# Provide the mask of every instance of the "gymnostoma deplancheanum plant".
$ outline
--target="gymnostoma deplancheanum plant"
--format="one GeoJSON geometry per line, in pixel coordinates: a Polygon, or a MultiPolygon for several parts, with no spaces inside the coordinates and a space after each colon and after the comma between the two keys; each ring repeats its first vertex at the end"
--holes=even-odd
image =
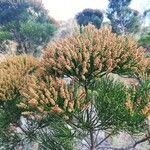
{"type": "MultiPolygon", "coordinates": [[[[97,29],[92,26],[88,26],[83,28],[81,33],[77,32],[71,37],[53,43],[45,50],[44,55],[41,60],[36,60],[36,64],[38,64],[35,70],[27,74],[23,74],[19,77],[21,69],[17,70],[18,77],[13,78],[13,73],[10,79],[10,83],[15,80],[11,86],[16,86],[20,81],[20,77],[22,77],[21,83],[25,83],[22,87],[17,89],[20,95],[15,106],[25,118],[29,118],[40,123],[40,125],[45,124],[44,120],[50,115],[53,114],[60,116],[71,129],[75,137],[86,135],[90,138],[88,145],[91,150],[98,148],[100,144],[95,142],[95,131],[103,131],[110,130],[114,133],[124,130],[133,133],[137,133],[146,130],[147,125],[145,124],[145,120],[149,113],[149,108],[148,104],[149,100],[149,76],[146,82],[143,78],[142,80],[141,86],[135,88],[134,85],[131,89],[127,89],[122,85],[106,80],[103,81],[102,77],[106,76],[110,73],[116,73],[120,75],[127,75],[140,78],[143,73],[148,70],[146,67],[148,63],[145,63],[144,53],[142,48],[138,46],[134,40],[114,34],[108,29],[97,29]],[[71,82],[67,84],[63,77],[71,78],[71,82]]],[[[8,90],[4,91],[9,95],[9,93],[15,94],[14,93],[13,87],[10,93],[8,90]]],[[[7,96],[0,100],[7,102],[7,96]]],[[[12,64],[4,69],[9,70],[9,66],[15,66],[13,62],[12,64]]],[[[22,62],[17,61],[18,65],[22,62]]],[[[47,127],[49,124],[47,121],[47,127]]]]}

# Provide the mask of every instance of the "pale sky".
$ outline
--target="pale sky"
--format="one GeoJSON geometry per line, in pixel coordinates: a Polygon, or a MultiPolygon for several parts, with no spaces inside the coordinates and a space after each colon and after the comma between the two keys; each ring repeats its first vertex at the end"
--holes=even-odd
{"type": "MultiPolygon", "coordinates": [[[[106,0],[43,0],[43,2],[47,10],[48,8],[50,15],[51,16],[57,20],[64,20],[64,21],[74,17],[76,14],[86,8],[90,8],[97,9],[106,10],[108,3],[108,1],[106,0]]],[[[146,9],[150,8],[150,0],[132,0],[131,6],[130,7],[139,11],[142,11],[146,9]]]]}

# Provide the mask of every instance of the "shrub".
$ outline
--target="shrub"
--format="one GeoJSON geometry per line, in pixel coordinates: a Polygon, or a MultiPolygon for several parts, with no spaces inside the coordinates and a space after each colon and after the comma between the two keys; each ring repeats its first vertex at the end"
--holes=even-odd
{"type": "Polygon", "coordinates": [[[73,37],[65,39],[50,45],[45,51],[42,62],[47,72],[52,75],[65,75],[69,77],[74,77],[79,83],[83,83],[88,85],[93,78],[97,77],[101,77],[111,72],[113,73],[130,75],[139,74],[143,71],[144,67],[143,66],[144,52],[143,48],[139,47],[135,41],[131,39],[126,37],[118,36],[114,34],[108,28],[98,30],[92,26],[93,27],[85,27],[82,31],[82,33],[75,34],[73,37]]]}
{"type": "Polygon", "coordinates": [[[30,74],[35,71],[38,65],[37,60],[29,56],[25,56],[19,56],[7,58],[6,60],[0,63],[0,83],[1,81],[0,88],[0,98],[2,101],[6,101],[14,99],[15,97],[18,93],[22,86],[25,84],[26,80],[26,76],[30,74]]]}
{"type": "Polygon", "coordinates": [[[56,78],[52,78],[51,76],[43,75],[39,77],[31,76],[27,83],[21,91],[22,95],[24,96],[24,100],[17,106],[20,108],[25,110],[27,110],[21,114],[26,115],[35,115],[39,114],[39,117],[44,114],[55,113],[60,115],[64,115],[65,118],[68,118],[68,114],[70,117],[72,113],[78,110],[83,110],[85,106],[84,100],[85,94],[84,90],[80,89],[81,90],[75,90],[75,85],[67,85],[66,81],[62,79],[56,78]]]}
{"type": "Polygon", "coordinates": [[[16,123],[20,120],[21,112],[16,105],[20,102],[22,98],[21,97],[20,91],[23,85],[26,85],[26,80],[28,75],[33,73],[36,69],[38,66],[37,60],[29,56],[24,56],[17,56],[8,58],[4,61],[0,63],[0,107],[0,114],[2,113],[5,121],[4,122],[3,127],[4,128],[10,125],[10,123],[16,123]]]}
{"type": "MultiPolygon", "coordinates": [[[[142,78],[142,74],[147,72],[148,64],[144,57],[143,49],[137,45],[135,41],[131,40],[130,38],[118,36],[114,34],[108,29],[103,29],[99,30],[92,26],[87,26],[89,27],[82,28],[82,32],[76,33],[71,37],[55,42],[46,49],[44,55],[40,61],[38,61],[29,56],[21,56],[12,58],[0,64],[1,76],[0,87],[0,119],[1,121],[0,128],[7,136],[11,126],[21,129],[21,134],[13,131],[11,144],[13,140],[18,139],[17,143],[20,143],[27,139],[29,142],[33,141],[38,142],[40,149],[52,149],[52,145],[57,149],[72,149],[81,143],[91,150],[102,148],[102,143],[107,140],[107,138],[121,131],[126,131],[131,134],[145,132],[148,128],[148,127],[145,121],[150,114],[149,101],[150,90],[149,83],[149,75],[146,79],[142,78]],[[129,88],[110,80],[107,75],[111,72],[135,77],[135,76],[139,78],[140,82],[139,86],[133,85],[129,88]],[[98,132],[109,132],[109,136],[100,141],[98,132]],[[26,121],[26,125],[24,128],[21,124],[20,117],[23,116],[26,121]],[[72,80],[68,84],[65,80],[66,77],[72,80]],[[2,114],[6,114],[7,121],[6,122],[2,114]]],[[[146,139],[138,141],[131,146],[133,148],[139,143],[148,140],[149,136],[146,139]]],[[[0,145],[2,140],[9,138],[0,133],[0,145]]]]}

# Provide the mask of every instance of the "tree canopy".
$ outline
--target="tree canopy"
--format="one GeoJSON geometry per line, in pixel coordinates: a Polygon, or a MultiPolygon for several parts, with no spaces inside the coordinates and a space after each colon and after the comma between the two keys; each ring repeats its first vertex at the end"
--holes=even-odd
{"type": "Polygon", "coordinates": [[[139,31],[140,25],[141,24],[140,21],[141,17],[139,12],[136,10],[132,10],[134,9],[129,8],[129,3],[130,5],[131,0],[123,0],[125,1],[119,0],[109,0],[109,2],[107,16],[111,23],[112,28],[113,32],[118,33],[116,34],[120,34],[137,33],[135,32],[139,31]]]}
{"type": "Polygon", "coordinates": [[[103,14],[100,10],[96,9],[84,9],[84,10],[76,15],[76,19],[78,24],[81,26],[83,26],[81,25],[85,26],[89,24],[92,24],[93,25],[97,28],[99,29],[101,26],[103,19],[103,14]]]}
{"type": "Polygon", "coordinates": [[[35,54],[39,46],[45,46],[46,43],[49,42],[50,38],[53,36],[56,29],[56,23],[54,19],[50,18],[46,9],[45,9],[40,1],[34,1],[30,0],[32,1],[23,1],[19,2],[3,1],[0,2],[0,31],[3,32],[7,32],[13,41],[17,42],[18,43],[17,52],[20,53],[26,53],[35,54]]]}

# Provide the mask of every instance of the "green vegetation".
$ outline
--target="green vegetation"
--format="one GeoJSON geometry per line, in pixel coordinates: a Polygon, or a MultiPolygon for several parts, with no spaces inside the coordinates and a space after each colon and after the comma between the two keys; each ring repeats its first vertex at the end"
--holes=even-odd
{"type": "Polygon", "coordinates": [[[37,55],[39,47],[40,46],[43,48],[49,41],[54,34],[56,30],[56,23],[53,19],[48,16],[48,13],[42,5],[40,1],[33,1],[35,2],[28,0],[30,1],[25,1],[18,3],[13,2],[5,1],[0,2],[0,33],[4,33],[0,35],[0,42],[3,40],[8,40],[11,35],[11,40],[12,40],[18,44],[17,49],[17,53],[23,53],[37,55]]]}
{"type": "Polygon", "coordinates": [[[102,149],[127,150],[134,149],[137,145],[150,140],[150,130],[148,120],[150,116],[150,55],[149,51],[150,47],[150,38],[149,27],[142,27],[141,23],[144,17],[149,17],[149,9],[145,11],[143,16],[137,11],[129,8],[130,0],[110,0],[106,14],[98,9],[85,9],[74,17],[80,27],[72,31],[69,22],[67,28],[69,28],[68,35],[56,40],[54,36],[58,28],[64,28],[65,24],[59,25],[55,20],[49,16],[48,11],[45,9],[40,0],[28,0],[17,3],[14,1],[0,1],[0,52],[7,52],[10,43],[16,43],[16,55],[6,56],[6,59],[0,60],[0,150],[34,149],[45,150],[73,150],[77,149],[98,150],[102,149]],[[110,139],[122,132],[127,133],[132,137],[138,136],[139,140],[134,140],[128,145],[118,148],[113,146],[110,139]],[[138,38],[138,43],[128,35],[138,38]],[[105,14],[109,20],[103,21],[105,14]],[[142,47],[146,48],[146,51],[142,47]]]}
{"type": "MultiPolygon", "coordinates": [[[[32,145],[33,143],[38,144],[38,148],[44,150],[50,149],[63,150],[67,149],[72,150],[81,144],[91,150],[102,148],[102,143],[107,141],[107,137],[112,137],[121,131],[125,131],[132,135],[136,134],[145,133],[148,129],[148,125],[145,121],[149,115],[149,96],[150,92],[149,81],[149,69],[148,65],[149,61],[144,56],[143,49],[138,47],[138,44],[130,38],[122,37],[112,33],[110,29],[97,29],[93,26],[88,26],[81,29],[83,31],[74,34],[73,36],[53,43],[45,50],[43,57],[39,60],[29,56],[19,56],[11,57],[0,63],[0,146],[5,149],[16,149],[20,147],[25,148],[27,144],[32,145]],[[138,78],[140,86],[132,83],[128,88],[124,85],[118,82],[111,80],[108,76],[109,73],[116,73],[120,75],[126,75],[138,78]],[[97,132],[107,132],[109,136],[100,140],[98,136],[97,132]],[[72,81],[66,82],[65,77],[72,81]],[[147,77],[142,75],[147,73],[147,77]]],[[[141,142],[148,140],[150,137],[148,136],[141,142]]],[[[134,148],[137,144],[130,145],[134,148]]],[[[108,150],[111,147],[107,146],[108,150]]],[[[136,143],[142,143],[138,141],[136,143]]]]}

